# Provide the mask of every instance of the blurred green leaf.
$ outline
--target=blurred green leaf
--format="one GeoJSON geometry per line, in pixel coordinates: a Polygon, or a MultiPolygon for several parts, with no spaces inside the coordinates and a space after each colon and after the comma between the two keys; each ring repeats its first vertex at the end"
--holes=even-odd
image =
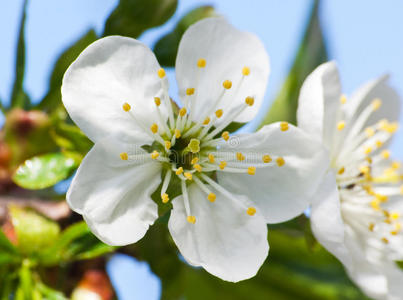
{"type": "Polygon", "coordinates": [[[12,244],[1,229],[0,230],[0,248],[1,254],[5,252],[10,253],[17,253],[17,251],[13,244],[12,244]]]}
{"type": "Polygon", "coordinates": [[[121,35],[136,38],[147,29],[164,24],[175,12],[177,5],[177,0],[120,0],[118,5],[108,18],[105,24],[103,36],[112,35],[121,35]]]}
{"type": "Polygon", "coordinates": [[[44,297],[43,299],[46,300],[68,300],[68,298],[64,296],[65,295],[61,292],[53,289],[43,284],[42,282],[38,282],[35,287],[44,297]]]}
{"type": "Polygon", "coordinates": [[[19,287],[21,288],[22,292],[24,295],[24,299],[32,299],[33,284],[32,279],[31,271],[29,267],[29,261],[25,260],[24,261],[19,271],[19,279],[20,283],[19,287]]]}
{"type": "Polygon", "coordinates": [[[27,8],[28,0],[25,0],[23,4],[23,9],[21,18],[20,23],[18,39],[16,58],[15,78],[12,91],[11,102],[11,106],[12,108],[16,107],[25,108],[29,107],[30,103],[29,97],[24,91],[23,86],[25,71],[25,30],[26,12],[27,8]]]}
{"type": "Polygon", "coordinates": [[[296,124],[296,112],[298,105],[298,98],[300,89],[305,78],[320,64],[327,61],[328,56],[322,31],[319,18],[319,0],[315,0],[309,22],[306,28],[305,33],[290,72],[282,88],[273,103],[269,111],[260,126],[261,127],[267,124],[279,121],[287,121],[293,124],[296,124]]]}
{"type": "Polygon", "coordinates": [[[72,158],[67,156],[62,153],[52,153],[38,156],[37,156],[27,160],[21,165],[18,168],[12,178],[15,183],[24,188],[29,189],[41,189],[49,187],[68,177],[73,169],[77,166],[77,162],[72,158]]]}
{"type": "Polygon", "coordinates": [[[54,240],[59,236],[60,229],[58,224],[40,215],[31,209],[14,206],[10,206],[9,209],[13,226],[16,233],[18,242],[17,247],[22,253],[29,254],[39,253],[54,243],[54,240]]]}
{"type": "Polygon", "coordinates": [[[52,111],[61,105],[61,87],[62,81],[64,74],[67,69],[71,64],[86,47],[97,39],[97,36],[94,30],[91,29],[87,32],[78,40],[71,46],[60,55],[54,66],[50,79],[48,91],[46,95],[42,101],[37,105],[37,109],[48,111],[52,111]]]}
{"type": "Polygon", "coordinates": [[[200,20],[205,18],[214,16],[215,14],[214,8],[211,6],[201,6],[191,11],[182,18],[177,24],[173,31],[164,36],[155,44],[154,48],[154,52],[156,55],[160,64],[169,67],[173,67],[175,63],[176,56],[181,38],[184,33],[188,27],[200,20]]]}
{"type": "Polygon", "coordinates": [[[51,135],[57,145],[63,149],[78,152],[84,155],[90,150],[93,144],[86,136],[77,126],[64,123],[60,122],[60,123],[56,124],[51,132],[51,135]]]}

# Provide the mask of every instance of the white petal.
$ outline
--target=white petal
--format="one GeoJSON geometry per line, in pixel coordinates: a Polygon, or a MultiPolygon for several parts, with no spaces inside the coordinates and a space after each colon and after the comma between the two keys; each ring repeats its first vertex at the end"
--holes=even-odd
{"type": "MultiPolygon", "coordinates": [[[[237,174],[222,172],[218,172],[218,182],[234,193],[247,195],[251,199],[260,207],[268,223],[284,222],[300,214],[307,208],[312,197],[329,166],[328,155],[319,142],[313,139],[299,128],[289,125],[289,130],[281,132],[279,122],[266,126],[255,133],[236,136],[231,141],[237,141],[237,146],[226,142],[219,151],[231,151],[243,153],[246,157],[250,156],[258,159],[267,154],[276,157],[283,157],[286,163],[281,167],[277,166],[275,160],[266,167],[256,169],[256,174],[252,176],[247,174],[237,174]]],[[[245,163],[245,169],[249,166],[245,163]]]]}
{"type": "Polygon", "coordinates": [[[339,194],[334,173],[330,170],[320,184],[317,192],[313,195],[310,219],[312,231],[317,240],[330,252],[338,258],[344,265],[351,265],[351,259],[350,254],[345,245],[344,236],[344,223],[341,214],[339,194]]]}
{"type": "Polygon", "coordinates": [[[332,61],[323,64],[318,67],[307,77],[302,86],[299,97],[299,104],[297,114],[298,126],[316,138],[324,141],[325,146],[331,146],[330,142],[336,127],[336,123],[337,111],[340,105],[341,87],[339,76],[336,63],[332,61]]]}
{"type": "Polygon", "coordinates": [[[263,218],[257,212],[254,216],[250,216],[245,212],[251,203],[244,197],[234,195],[231,200],[221,194],[217,194],[216,202],[212,203],[207,200],[207,195],[194,184],[189,187],[190,208],[191,212],[196,218],[196,224],[187,223],[183,197],[179,196],[173,200],[173,208],[168,225],[172,236],[181,253],[190,264],[197,266],[201,266],[214,275],[228,281],[235,282],[253,277],[263,263],[268,253],[267,228],[263,218]]]}
{"type": "Polygon", "coordinates": [[[193,115],[197,121],[204,119],[209,111],[213,111],[218,108],[224,109],[224,113],[230,111],[240,104],[244,104],[245,97],[250,96],[255,98],[255,105],[247,109],[233,121],[246,122],[251,120],[256,114],[264,97],[269,71],[269,59],[266,51],[261,41],[253,34],[237,30],[222,17],[203,19],[190,27],[184,34],[180,43],[176,63],[176,74],[181,100],[185,98],[187,88],[195,88],[195,95],[191,98],[194,102],[195,107],[193,115]],[[232,88],[226,91],[225,95],[218,107],[214,104],[224,89],[222,83],[226,80],[232,81],[232,88]],[[241,84],[243,67],[250,67],[250,75],[246,76],[241,84]],[[197,68],[197,61],[202,58],[206,60],[206,68],[197,68]]]}
{"type": "Polygon", "coordinates": [[[136,163],[121,160],[119,154],[123,152],[140,154],[145,152],[140,148],[136,148],[132,145],[108,138],[97,142],[84,159],[74,178],[67,194],[67,201],[71,208],[82,215],[95,235],[104,242],[111,245],[124,245],[136,242],[143,237],[149,227],[158,216],[157,207],[150,196],[156,189],[161,181],[160,175],[161,167],[159,163],[146,161],[136,163]]]}
{"type": "Polygon", "coordinates": [[[130,116],[127,112],[122,109],[122,105],[126,102],[130,104],[135,115],[146,124],[157,120],[154,101],[154,97],[162,94],[161,81],[157,73],[160,67],[152,51],[137,40],[118,36],[110,36],[99,40],[87,47],[65,73],[62,88],[62,100],[72,119],[86,134],[94,142],[108,135],[122,135],[140,137],[147,142],[149,138],[130,116]]]}
{"type": "Polygon", "coordinates": [[[377,98],[382,100],[382,105],[368,120],[364,126],[364,128],[375,124],[380,120],[384,118],[388,119],[390,121],[395,121],[399,120],[401,105],[399,96],[395,90],[387,82],[389,76],[385,75],[366,83],[356,90],[346,104],[345,109],[348,118],[353,120],[359,116],[361,112],[377,98]]]}

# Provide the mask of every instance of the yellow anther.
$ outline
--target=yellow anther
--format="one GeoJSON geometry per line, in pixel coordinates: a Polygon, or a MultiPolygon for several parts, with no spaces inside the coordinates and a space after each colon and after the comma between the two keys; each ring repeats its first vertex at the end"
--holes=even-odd
{"type": "Polygon", "coordinates": [[[250,68],[246,66],[242,68],[242,73],[244,76],[248,76],[250,73],[250,68]]]}
{"type": "Polygon", "coordinates": [[[226,131],[222,133],[222,138],[226,141],[228,141],[230,137],[229,134],[229,133],[230,132],[226,131]]]}
{"type": "Polygon", "coordinates": [[[162,201],[163,203],[167,203],[169,201],[169,197],[167,193],[163,193],[161,196],[162,201]]]}
{"type": "Polygon", "coordinates": [[[194,157],[191,161],[191,163],[192,165],[197,163],[199,160],[199,158],[198,157],[194,157]]]}
{"type": "Polygon", "coordinates": [[[369,127],[365,129],[365,134],[366,132],[367,137],[371,137],[374,136],[375,132],[375,130],[373,128],[369,127]]]}
{"type": "Polygon", "coordinates": [[[229,80],[225,80],[223,83],[223,87],[226,89],[230,89],[232,86],[232,82],[229,80]]]}
{"type": "Polygon", "coordinates": [[[157,75],[161,78],[164,78],[166,75],[165,70],[162,68],[160,68],[157,73],[159,74],[157,75]]]}
{"type": "Polygon", "coordinates": [[[280,126],[281,131],[287,131],[289,128],[289,124],[286,122],[282,122],[281,121],[280,126]]]}
{"type": "Polygon", "coordinates": [[[284,158],[280,157],[276,159],[276,162],[279,167],[283,166],[285,163],[285,162],[284,158]]]}
{"type": "Polygon", "coordinates": [[[262,160],[264,163],[270,163],[272,160],[271,156],[269,155],[263,155],[262,160]]]}
{"type": "Polygon", "coordinates": [[[213,154],[209,153],[208,156],[208,158],[210,163],[214,163],[215,162],[215,158],[213,154]]]}
{"type": "Polygon", "coordinates": [[[172,146],[170,141],[165,141],[165,147],[168,151],[171,147],[172,146]]]}
{"type": "Polygon", "coordinates": [[[377,148],[379,148],[383,146],[383,142],[379,140],[377,140],[375,144],[376,144],[377,148]]]}
{"type": "Polygon", "coordinates": [[[396,170],[400,169],[401,165],[401,163],[397,161],[396,161],[392,163],[391,166],[394,170],[396,170]]]}
{"type": "Polygon", "coordinates": [[[160,155],[159,152],[158,153],[155,149],[151,154],[151,158],[153,159],[157,159],[159,156],[160,155]]]}
{"type": "Polygon", "coordinates": [[[340,102],[341,104],[345,104],[347,101],[347,97],[344,95],[343,94],[340,98],[340,102]]]}
{"type": "Polygon", "coordinates": [[[126,152],[122,152],[121,154],[120,152],[120,156],[121,160],[128,160],[128,154],[126,152]]]}
{"type": "Polygon", "coordinates": [[[370,156],[369,156],[365,158],[368,163],[371,164],[372,164],[373,160],[370,156]]]}
{"type": "Polygon", "coordinates": [[[386,159],[390,158],[390,151],[388,150],[383,150],[381,154],[384,159],[386,159]]]}
{"type": "Polygon", "coordinates": [[[345,121],[339,121],[337,125],[337,129],[340,131],[344,129],[345,127],[345,121]]]}
{"type": "Polygon", "coordinates": [[[248,215],[253,216],[256,212],[256,208],[252,207],[249,207],[246,211],[248,215]]]}
{"type": "Polygon", "coordinates": [[[390,123],[385,129],[387,132],[392,134],[396,132],[398,130],[399,124],[396,122],[392,123],[390,123]]]}
{"type": "Polygon", "coordinates": [[[194,88],[189,88],[186,90],[186,94],[189,96],[194,94],[195,90],[194,88]]]}
{"type": "Polygon", "coordinates": [[[384,237],[381,239],[383,243],[384,242],[386,244],[390,243],[388,242],[390,241],[386,238],[384,237]]]}
{"type": "Polygon", "coordinates": [[[202,58],[200,58],[197,62],[197,67],[202,68],[204,68],[206,65],[206,60],[202,58]]]}
{"type": "Polygon", "coordinates": [[[198,153],[200,150],[200,141],[197,139],[192,138],[189,143],[188,146],[189,150],[193,153],[198,153]]]}
{"type": "Polygon", "coordinates": [[[219,110],[216,110],[215,114],[217,118],[221,118],[223,114],[223,110],[221,109],[217,109],[219,110]]]}
{"type": "Polygon", "coordinates": [[[370,223],[368,227],[368,228],[372,233],[374,230],[375,224],[374,223],[370,223]]]}
{"type": "Polygon", "coordinates": [[[123,110],[126,112],[130,111],[131,108],[130,103],[129,105],[126,101],[122,106],[123,110]]]}
{"type": "Polygon", "coordinates": [[[196,219],[195,216],[187,216],[187,221],[192,224],[195,224],[196,223],[196,219]]]}
{"type": "Polygon", "coordinates": [[[160,106],[161,102],[161,99],[158,97],[154,97],[154,101],[156,105],[156,106],[160,106]]]}
{"type": "Polygon", "coordinates": [[[184,108],[182,108],[179,110],[179,114],[181,117],[185,116],[187,112],[186,108],[182,107],[184,108]]]}
{"type": "Polygon", "coordinates": [[[178,140],[181,136],[181,133],[179,129],[175,129],[175,133],[174,131],[175,135],[175,136],[178,140]]]}
{"type": "Polygon", "coordinates": [[[380,201],[381,202],[387,202],[388,200],[388,196],[380,194],[375,194],[376,199],[380,201]]]}
{"type": "Polygon", "coordinates": [[[150,128],[150,129],[152,132],[152,133],[156,134],[158,131],[158,125],[155,123],[153,123],[150,128]]]}
{"type": "Polygon", "coordinates": [[[236,155],[236,159],[240,161],[241,161],[245,160],[245,156],[240,152],[237,152],[236,155]]]}
{"type": "Polygon", "coordinates": [[[184,176],[187,178],[185,179],[192,180],[192,173],[188,172],[184,172],[184,176]]]}
{"type": "Polygon", "coordinates": [[[208,197],[207,195],[207,199],[211,202],[215,202],[216,198],[216,194],[212,193],[209,193],[208,197]]]}
{"type": "Polygon", "coordinates": [[[221,161],[219,165],[219,168],[222,170],[226,167],[227,163],[226,161],[221,161]]]}
{"type": "Polygon", "coordinates": [[[393,220],[398,220],[400,218],[400,214],[397,212],[393,212],[390,214],[390,218],[393,220]]]}
{"type": "Polygon", "coordinates": [[[200,164],[194,164],[193,167],[195,169],[199,172],[202,172],[202,168],[200,164]]]}
{"type": "Polygon", "coordinates": [[[175,171],[176,175],[179,175],[183,173],[183,167],[180,167],[175,171]]]}
{"type": "Polygon", "coordinates": [[[338,171],[339,176],[340,175],[344,174],[345,171],[345,167],[341,167],[338,171]]]}
{"type": "Polygon", "coordinates": [[[383,130],[389,125],[389,124],[388,120],[384,119],[383,119],[379,121],[378,124],[379,128],[383,130]]]}
{"type": "Polygon", "coordinates": [[[369,166],[361,166],[359,169],[360,172],[365,175],[370,173],[370,169],[369,166]]]}
{"type": "Polygon", "coordinates": [[[378,110],[381,106],[382,105],[382,101],[381,100],[377,98],[378,99],[374,99],[371,105],[372,105],[372,107],[374,111],[378,110]]]}
{"type": "Polygon", "coordinates": [[[210,121],[210,117],[206,117],[203,122],[203,125],[208,125],[210,121]]]}
{"type": "Polygon", "coordinates": [[[380,209],[380,201],[376,199],[375,199],[371,201],[370,204],[372,208],[376,211],[379,211],[380,209]]]}
{"type": "Polygon", "coordinates": [[[252,166],[247,168],[249,169],[247,171],[249,175],[255,175],[256,169],[257,168],[252,166]]]}
{"type": "Polygon", "coordinates": [[[373,149],[371,148],[373,147],[368,146],[364,148],[364,153],[367,155],[371,153],[373,149]]]}
{"type": "Polygon", "coordinates": [[[253,106],[254,102],[254,98],[249,96],[245,98],[245,103],[250,106],[253,106]]]}

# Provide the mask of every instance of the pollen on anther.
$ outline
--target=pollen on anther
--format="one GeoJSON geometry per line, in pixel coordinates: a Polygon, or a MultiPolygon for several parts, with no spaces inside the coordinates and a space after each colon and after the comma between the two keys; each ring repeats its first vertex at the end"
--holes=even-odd
{"type": "Polygon", "coordinates": [[[382,101],[379,99],[374,99],[372,103],[372,107],[374,111],[378,110],[381,106],[382,105],[382,101]]]}
{"type": "Polygon", "coordinates": [[[169,202],[169,197],[167,193],[163,193],[161,196],[162,202],[165,203],[169,202]]]}
{"type": "Polygon", "coordinates": [[[221,118],[223,114],[223,110],[221,109],[217,109],[219,110],[216,110],[215,114],[217,118],[221,118]]]}
{"type": "Polygon", "coordinates": [[[237,152],[236,155],[236,159],[240,161],[241,161],[245,160],[245,156],[240,152],[237,152]]]}
{"type": "Polygon", "coordinates": [[[208,156],[208,158],[210,163],[214,163],[215,162],[215,158],[213,154],[209,153],[208,156]]]}
{"type": "Polygon", "coordinates": [[[188,172],[184,172],[184,176],[187,178],[185,179],[192,180],[193,176],[192,178],[192,173],[188,172]]]}
{"type": "Polygon", "coordinates": [[[226,141],[228,141],[230,136],[229,137],[229,133],[230,132],[226,131],[222,133],[222,138],[226,141]]]}
{"type": "Polygon", "coordinates": [[[202,58],[200,58],[197,62],[197,67],[202,68],[204,68],[206,65],[206,60],[202,58]]]}
{"type": "Polygon", "coordinates": [[[184,108],[182,108],[179,110],[179,114],[181,117],[185,116],[187,112],[186,108],[182,107],[184,108]]]}
{"type": "Polygon", "coordinates": [[[194,163],[193,168],[199,172],[202,172],[202,168],[200,164],[195,164],[194,163]]]}
{"type": "Polygon", "coordinates": [[[171,143],[170,141],[165,141],[165,147],[168,151],[170,149],[172,144],[171,143]]]}
{"type": "Polygon", "coordinates": [[[194,88],[188,88],[186,91],[186,95],[188,95],[189,96],[194,94],[195,90],[194,88]]]}
{"type": "Polygon", "coordinates": [[[249,169],[247,171],[249,175],[255,175],[256,169],[257,168],[252,166],[247,168],[249,169]]]}
{"type": "Polygon", "coordinates": [[[183,173],[183,167],[179,167],[176,171],[176,173],[175,171],[176,175],[179,175],[183,173]]]}
{"type": "Polygon", "coordinates": [[[192,224],[195,224],[196,223],[196,219],[195,216],[187,216],[187,221],[192,224]]]}
{"type": "Polygon", "coordinates": [[[375,135],[375,130],[373,128],[369,127],[365,129],[365,134],[366,132],[367,137],[371,137],[375,135]]]}
{"type": "Polygon", "coordinates": [[[250,68],[246,66],[244,68],[243,66],[242,73],[244,76],[248,76],[250,73],[250,68]]]}
{"type": "Polygon", "coordinates": [[[372,147],[369,146],[364,148],[364,152],[367,156],[369,154],[373,151],[372,147]]]}
{"type": "Polygon", "coordinates": [[[121,154],[120,152],[120,156],[121,160],[128,160],[128,154],[126,152],[122,152],[121,154]]]}
{"type": "Polygon", "coordinates": [[[210,121],[210,117],[206,117],[203,122],[203,125],[208,125],[210,121]]]}
{"type": "Polygon", "coordinates": [[[376,144],[377,148],[379,148],[383,146],[383,142],[379,140],[377,140],[375,144],[376,144]]]}
{"type": "Polygon", "coordinates": [[[210,193],[207,197],[207,199],[211,202],[215,202],[216,198],[216,195],[214,193],[210,193]]]}
{"type": "Polygon", "coordinates": [[[223,83],[223,87],[226,89],[230,89],[232,86],[232,82],[229,80],[225,80],[223,83]]]}
{"type": "Polygon", "coordinates": [[[126,101],[122,106],[123,110],[126,112],[130,111],[131,108],[130,103],[129,105],[126,101]]]}
{"type": "Polygon", "coordinates": [[[345,167],[341,167],[338,171],[339,176],[340,175],[344,174],[345,171],[345,167]]]}
{"type": "Polygon", "coordinates": [[[384,159],[386,159],[390,158],[390,151],[388,150],[383,150],[381,154],[384,159]]]}
{"type": "Polygon", "coordinates": [[[269,155],[263,155],[262,160],[264,163],[270,163],[272,160],[271,156],[269,155]]]}
{"type": "Polygon", "coordinates": [[[248,215],[252,216],[255,215],[256,211],[256,208],[252,207],[249,207],[246,211],[248,215]]]}
{"type": "Polygon", "coordinates": [[[226,168],[227,162],[225,161],[221,161],[219,165],[219,168],[222,170],[224,170],[225,166],[226,168]]]}
{"type": "Polygon", "coordinates": [[[159,156],[159,152],[155,150],[151,153],[151,158],[153,159],[157,159],[159,156]]]}
{"type": "Polygon", "coordinates": [[[287,131],[289,128],[289,124],[286,122],[282,122],[281,121],[280,126],[281,131],[287,131]]]}
{"type": "Polygon", "coordinates": [[[340,131],[344,129],[345,127],[345,121],[340,121],[339,123],[338,121],[337,128],[339,131],[340,131]]]}
{"type": "Polygon", "coordinates": [[[391,219],[396,220],[398,220],[400,218],[400,214],[396,212],[394,212],[390,214],[391,219]]]}
{"type": "Polygon", "coordinates": [[[181,137],[181,133],[179,129],[175,129],[175,136],[177,139],[181,137]]]}
{"type": "Polygon", "coordinates": [[[390,241],[386,238],[384,237],[381,239],[383,243],[384,242],[386,244],[390,243],[388,242],[390,241]]]}
{"type": "Polygon", "coordinates": [[[347,97],[344,95],[343,94],[340,98],[340,102],[341,104],[345,104],[347,101],[347,97]]]}
{"type": "Polygon", "coordinates": [[[374,230],[375,224],[374,223],[370,223],[368,227],[368,228],[372,233],[374,230]]]}
{"type": "Polygon", "coordinates": [[[285,162],[284,158],[280,157],[276,159],[276,162],[279,167],[283,166],[285,163],[285,162]]]}
{"type": "Polygon", "coordinates": [[[245,103],[250,106],[253,106],[254,102],[254,98],[249,96],[245,98],[245,103]]]}
{"type": "Polygon", "coordinates": [[[161,102],[161,99],[158,97],[154,97],[154,101],[156,105],[156,106],[160,106],[161,102]]]}
{"type": "Polygon", "coordinates": [[[191,163],[192,165],[198,163],[199,159],[198,157],[194,157],[191,161],[191,163]]]}
{"type": "Polygon", "coordinates": [[[159,74],[157,75],[161,78],[164,78],[166,74],[164,69],[162,68],[160,68],[157,73],[159,74]]]}
{"type": "Polygon", "coordinates": [[[158,125],[155,123],[153,123],[150,128],[150,129],[152,132],[152,133],[156,134],[158,131],[158,125]]]}

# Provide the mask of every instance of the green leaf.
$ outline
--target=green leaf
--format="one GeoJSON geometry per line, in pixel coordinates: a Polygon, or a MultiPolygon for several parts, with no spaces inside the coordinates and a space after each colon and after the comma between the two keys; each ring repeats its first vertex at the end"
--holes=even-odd
{"type": "Polygon", "coordinates": [[[41,189],[49,187],[68,177],[73,169],[77,166],[77,162],[72,158],[67,156],[62,153],[52,153],[38,156],[37,156],[27,160],[21,165],[18,168],[12,178],[15,183],[24,188],[29,189],[41,189]]]}
{"type": "Polygon", "coordinates": [[[107,19],[103,35],[105,36],[110,35],[121,35],[136,38],[147,29],[164,24],[175,12],[177,5],[177,0],[120,0],[119,4],[107,19]]]}
{"type": "Polygon", "coordinates": [[[17,253],[17,251],[13,244],[12,244],[1,229],[0,230],[0,253],[2,252],[13,253],[17,253]]]}
{"type": "Polygon", "coordinates": [[[30,101],[27,95],[24,91],[23,86],[25,71],[25,30],[26,12],[27,8],[28,0],[24,0],[23,7],[22,16],[20,22],[18,41],[17,48],[16,59],[15,78],[13,86],[12,94],[11,99],[11,107],[13,108],[15,107],[26,108],[30,105],[30,101]]]}
{"type": "Polygon", "coordinates": [[[214,7],[210,6],[201,6],[191,11],[182,18],[177,24],[173,31],[168,34],[164,36],[155,44],[154,48],[154,52],[156,55],[160,64],[164,66],[171,67],[175,66],[175,61],[180,41],[182,36],[189,26],[204,18],[211,17],[215,15],[214,7]]]}
{"type": "Polygon", "coordinates": [[[51,135],[57,145],[63,149],[78,152],[84,155],[90,150],[93,144],[86,136],[78,127],[74,125],[70,125],[62,122],[58,122],[60,123],[56,124],[51,132],[51,135]]]}
{"type": "Polygon", "coordinates": [[[298,95],[303,82],[308,75],[320,64],[327,61],[328,56],[319,19],[319,1],[317,0],[314,3],[308,26],[306,27],[306,31],[290,72],[282,88],[276,98],[272,106],[260,126],[261,127],[267,124],[279,121],[287,121],[293,124],[296,124],[296,112],[298,104],[298,95]]]}
{"type": "Polygon", "coordinates": [[[60,55],[54,66],[50,79],[48,91],[46,95],[42,101],[38,104],[37,109],[44,110],[49,112],[52,111],[61,105],[61,90],[60,92],[63,77],[66,70],[71,64],[86,47],[97,39],[97,36],[94,30],[91,29],[87,32],[78,40],[71,46],[60,55]]]}

